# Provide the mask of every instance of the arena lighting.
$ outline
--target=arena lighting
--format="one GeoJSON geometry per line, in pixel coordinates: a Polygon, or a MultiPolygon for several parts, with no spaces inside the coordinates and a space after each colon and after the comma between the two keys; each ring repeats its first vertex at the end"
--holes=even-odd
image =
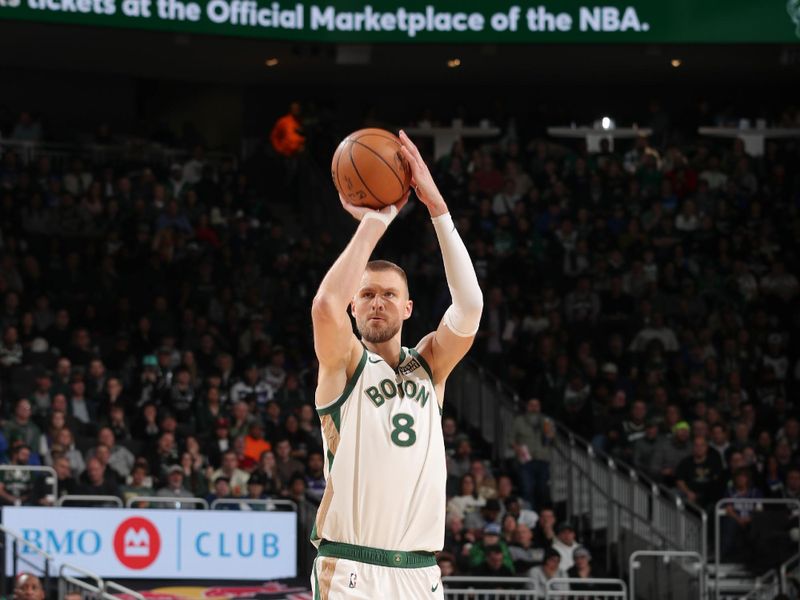
{"type": "Polygon", "coordinates": [[[601,120],[601,125],[602,129],[607,130],[611,129],[614,127],[614,123],[612,119],[610,117],[604,116],[601,120]]]}
{"type": "Polygon", "coordinates": [[[454,59],[449,59],[447,62],[447,66],[450,68],[456,68],[460,66],[462,61],[458,58],[452,58],[454,59]]]}
{"type": "Polygon", "coordinates": [[[275,57],[273,57],[265,60],[265,66],[269,67],[273,67],[278,65],[279,63],[279,59],[275,57]]]}
{"type": "Polygon", "coordinates": [[[671,59],[670,63],[673,68],[677,68],[681,66],[682,64],[682,60],[677,58],[672,58],[674,59],[671,59]]]}

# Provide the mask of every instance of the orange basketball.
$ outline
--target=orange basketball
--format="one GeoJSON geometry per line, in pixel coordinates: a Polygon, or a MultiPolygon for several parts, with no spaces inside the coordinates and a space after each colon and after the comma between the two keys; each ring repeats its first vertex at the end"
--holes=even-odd
{"type": "Polygon", "coordinates": [[[334,184],[341,195],[354,205],[371,207],[379,209],[397,202],[408,192],[411,182],[411,171],[400,151],[401,144],[399,138],[388,131],[375,128],[368,128],[359,130],[347,136],[339,145],[332,159],[331,172],[334,184]]]}

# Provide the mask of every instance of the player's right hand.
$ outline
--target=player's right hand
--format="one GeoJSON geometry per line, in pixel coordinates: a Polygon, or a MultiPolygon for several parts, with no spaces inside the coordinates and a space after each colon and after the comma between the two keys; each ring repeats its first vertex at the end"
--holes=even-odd
{"type": "Polygon", "coordinates": [[[410,193],[407,193],[402,199],[393,205],[387,206],[379,210],[367,207],[354,205],[340,194],[339,197],[342,207],[358,221],[360,221],[369,213],[378,214],[383,216],[382,220],[388,225],[405,205],[409,198],[410,193]]]}

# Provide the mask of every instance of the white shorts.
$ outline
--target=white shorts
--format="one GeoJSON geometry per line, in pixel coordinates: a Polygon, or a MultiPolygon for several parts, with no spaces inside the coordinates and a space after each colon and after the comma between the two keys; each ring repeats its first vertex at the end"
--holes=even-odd
{"type": "Polygon", "coordinates": [[[444,600],[444,596],[439,565],[414,568],[403,568],[382,566],[327,556],[319,556],[315,560],[311,579],[313,600],[444,600]]]}

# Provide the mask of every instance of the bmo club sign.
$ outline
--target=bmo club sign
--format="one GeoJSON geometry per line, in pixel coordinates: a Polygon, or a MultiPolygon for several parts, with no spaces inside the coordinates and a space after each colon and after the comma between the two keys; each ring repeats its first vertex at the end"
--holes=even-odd
{"type": "MultiPolygon", "coordinates": [[[[3,525],[54,557],[53,573],[57,573],[60,563],[65,562],[109,578],[222,579],[263,580],[296,577],[297,519],[294,512],[147,510],[131,510],[104,508],[61,508],[7,507],[2,510],[3,525]]],[[[18,552],[28,562],[39,563],[38,557],[27,548],[18,548],[18,552]]],[[[7,544],[6,564],[11,568],[13,546],[7,544]]]]}

